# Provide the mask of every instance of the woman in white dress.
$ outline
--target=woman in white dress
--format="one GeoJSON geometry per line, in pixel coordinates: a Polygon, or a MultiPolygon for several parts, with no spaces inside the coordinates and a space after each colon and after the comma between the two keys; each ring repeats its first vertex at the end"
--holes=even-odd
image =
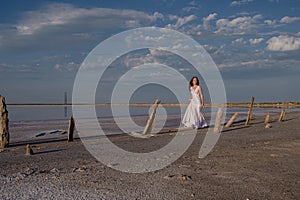
{"type": "Polygon", "coordinates": [[[190,82],[190,89],[191,93],[190,102],[184,115],[182,122],[183,125],[187,127],[198,128],[196,129],[207,127],[207,123],[202,113],[201,114],[201,110],[204,106],[204,100],[201,86],[199,86],[199,80],[197,77],[193,77],[190,82]]]}

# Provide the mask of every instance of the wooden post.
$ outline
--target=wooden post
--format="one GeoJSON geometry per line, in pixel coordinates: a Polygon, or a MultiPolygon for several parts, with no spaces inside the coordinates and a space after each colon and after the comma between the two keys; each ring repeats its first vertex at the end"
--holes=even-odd
{"type": "Polygon", "coordinates": [[[226,128],[230,127],[236,118],[237,118],[238,114],[237,112],[236,112],[227,123],[225,126],[226,128]]]}
{"type": "Polygon", "coordinates": [[[252,95],[252,99],[248,113],[247,119],[246,120],[245,125],[250,125],[250,123],[252,116],[252,111],[254,103],[254,101],[255,97],[253,96],[252,95]]]}
{"type": "Polygon", "coordinates": [[[222,114],[222,109],[223,108],[219,107],[217,112],[216,119],[215,123],[214,130],[215,133],[219,133],[220,132],[220,128],[222,116],[223,112],[222,114]]]}
{"type": "Polygon", "coordinates": [[[156,99],[156,100],[153,106],[152,107],[152,111],[150,115],[146,125],[144,129],[143,134],[150,134],[152,131],[154,127],[155,118],[156,110],[160,102],[160,100],[156,99]]]}
{"type": "Polygon", "coordinates": [[[280,116],[278,120],[278,122],[282,122],[285,116],[286,110],[286,104],[284,103],[283,107],[282,105],[282,110],[280,116]]]}
{"type": "Polygon", "coordinates": [[[26,155],[28,155],[28,156],[33,154],[33,150],[31,148],[29,144],[27,144],[26,149],[26,155]]]}
{"type": "Polygon", "coordinates": [[[0,95],[0,148],[4,148],[8,146],[9,142],[9,128],[8,124],[9,120],[8,117],[8,112],[6,107],[5,98],[0,95]]]}
{"type": "Polygon", "coordinates": [[[74,139],[73,140],[74,137],[73,136],[75,128],[75,122],[73,117],[72,115],[69,121],[68,136],[68,142],[72,142],[74,139]]]}
{"type": "Polygon", "coordinates": [[[268,124],[270,121],[270,113],[268,111],[265,118],[265,124],[268,124]]]}

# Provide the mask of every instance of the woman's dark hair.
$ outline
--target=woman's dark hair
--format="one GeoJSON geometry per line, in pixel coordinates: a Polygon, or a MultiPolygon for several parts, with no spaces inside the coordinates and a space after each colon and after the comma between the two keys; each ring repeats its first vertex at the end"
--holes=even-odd
{"type": "Polygon", "coordinates": [[[197,85],[199,85],[199,81],[198,77],[195,76],[193,77],[192,78],[190,81],[190,87],[194,86],[193,85],[193,80],[195,77],[197,81],[196,84],[197,85]]]}

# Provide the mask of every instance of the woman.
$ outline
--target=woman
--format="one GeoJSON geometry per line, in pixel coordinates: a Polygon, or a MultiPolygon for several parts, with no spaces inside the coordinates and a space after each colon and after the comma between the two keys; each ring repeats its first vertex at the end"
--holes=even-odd
{"type": "Polygon", "coordinates": [[[190,89],[191,93],[190,102],[184,115],[182,122],[184,126],[189,127],[198,128],[202,128],[207,127],[207,124],[201,112],[201,110],[204,105],[204,100],[201,86],[199,86],[199,80],[197,77],[193,77],[190,82],[190,89]]]}

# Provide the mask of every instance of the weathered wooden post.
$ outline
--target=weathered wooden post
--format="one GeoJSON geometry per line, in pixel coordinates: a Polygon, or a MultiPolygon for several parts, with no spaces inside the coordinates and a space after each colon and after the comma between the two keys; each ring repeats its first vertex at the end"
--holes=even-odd
{"type": "Polygon", "coordinates": [[[5,98],[0,95],[0,148],[5,148],[9,143],[9,131],[8,120],[9,122],[8,116],[8,112],[6,107],[5,98]]]}
{"type": "Polygon", "coordinates": [[[236,118],[237,118],[238,114],[237,112],[236,112],[227,123],[225,126],[227,128],[231,126],[236,118]]]}
{"type": "Polygon", "coordinates": [[[222,109],[223,108],[219,107],[217,112],[216,119],[215,123],[214,130],[215,133],[219,133],[220,132],[220,128],[222,116],[223,115],[222,110],[222,109]]]}
{"type": "Polygon", "coordinates": [[[268,111],[265,118],[265,125],[266,123],[265,128],[271,128],[272,127],[270,123],[270,114],[268,111]]]}
{"type": "Polygon", "coordinates": [[[282,122],[285,116],[286,110],[286,103],[284,103],[282,107],[282,110],[280,116],[278,120],[278,122],[282,122]]]}
{"type": "Polygon", "coordinates": [[[74,135],[75,126],[75,122],[73,117],[72,115],[69,121],[68,136],[68,142],[72,142],[74,139],[73,135],[74,135]]]}
{"type": "Polygon", "coordinates": [[[160,102],[160,100],[156,99],[156,100],[153,106],[152,107],[152,111],[150,115],[146,125],[144,129],[143,134],[150,134],[152,131],[154,127],[155,118],[156,110],[160,102]]]}
{"type": "Polygon", "coordinates": [[[268,124],[270,121],[270,113],[268,111],[265,118],[265,124],[268,124]]]}
{"type": "Polygon", "coordinates": [[[255,97],[253,96],[252,95],[252,99],[248,113],[247,119],[246,120],[245,125],[250,125],[250,123],[252,116],[252,111],[254,103],[254,101],[255,97]]]}
{"type": "Polygon", "coordinates": [[[28,156],[33,154],[33,150],[31,148],[29,144],[27,144],[26,147],[26,155],[28,155],[28,156]]]}

